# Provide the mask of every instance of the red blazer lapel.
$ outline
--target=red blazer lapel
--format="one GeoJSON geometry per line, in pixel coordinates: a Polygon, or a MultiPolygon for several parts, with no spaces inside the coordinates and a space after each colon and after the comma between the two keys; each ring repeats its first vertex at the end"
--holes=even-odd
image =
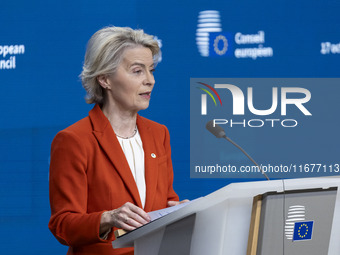
{"type": "Polygon", "coordinates": [[[158,176],[158,166],[157,153],[154,139],[154,135],[151,129],[139,115],[137,117],[137,124],[138,130],[141,136],[144,151],[145,167],[146,194],[146,201],[144,209],[146,211],[150,211],[152,207],[156,193],[157,184],[158,176]]]}
{"type": "Polygon", "coordinates": [[[133,198],[135,203],[140,207],[142,207],[142,205],[139,194],[138,189],[132,174],[125,156],[123,152],[116,136],[108,120],[101,110],[99,106],[95,104],[95,107],[89,112],[89,116],[91,120],[93,127],[93,133],[102,148],[114,166],[114,167],[120,175],[126,185],[127,189],[130,193],[133,198]]]}

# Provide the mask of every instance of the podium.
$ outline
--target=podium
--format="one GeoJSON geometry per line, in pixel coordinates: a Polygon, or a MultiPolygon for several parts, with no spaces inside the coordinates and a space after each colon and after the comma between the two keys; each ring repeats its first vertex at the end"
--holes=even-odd
{"type": "Polygon", "coordinates": [[[173,212],[147,224],[116,239],[113,243],[113,248],[134,247],[136,255],[166,255],[170,254],[183,255],[204,255],[209,254],[218,255],[222,254],[239,255],[251,254],[262,255],[273,254],[278,255],[311,254],[336,255],[340,254],[340,198],[339,194],[340,178],[336,177],[323,177],[319,178],[292,179],[236,183],[232,183],[173,212]],[[291,221],[301,223],[297,232],[301,239],[296,240],[292,237],[295,231],[291,225],[291,221]],[[308,223],[313,222],[313,229],[308,223]],[[304,240],[312,234],[311,238],[304,240]],[[262,202],[258,203],[260,197],[262,202]]]}

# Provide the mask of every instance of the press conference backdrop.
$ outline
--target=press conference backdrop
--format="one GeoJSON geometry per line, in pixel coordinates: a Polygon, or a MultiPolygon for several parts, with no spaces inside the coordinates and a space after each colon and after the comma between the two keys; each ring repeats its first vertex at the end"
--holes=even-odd
{"type": "MultiPolygon", "coordinates": [[[[92,1],[88,0],[60,1],[25,1],[13,0],[0,2],[0,80],[2,99],[0,134],[0,254],[63,254],[67,248],[57,242],[47,228],[50,213],[48,191],[50,144],[57,132],[87,115],[92,106],[84,102],[85,93],[78,77],[81,69],[87,41],[94,32],[107,25],[126,26],[143,29],[157,38],[162,50],[162,57],[155,74],[156,83],[149,109],[142,111],[141,115],[166,125],[170,130],[176,190],[181,197],[191,199],[205,195],[233,181],[247,181],[246,175],[241,179],[219,178],[190,178],[190,78],[315,78],[339,77],[340,43],[340,2],[335,0],[324,0],[230,1],[204,0],[158,1],[154,0],[134,1],[92,1]],[[211,41],[211,35],[220,36],[215,45],[211,41]]],[[[305,140],[306,146],[298,146],[308,161],[308,151],[315,149],[325,153],[339,154],[337,130],[340,122],[338,116],[340,87],[324,88],[319,84],[315,91],[323,91],[323,97],[317,104],[329,104],[328,111],[312,115],[319,128],[313,135],[324,141],[317,144],[312,144],[313,136],[305,140]],[[326,115],[328,122],[322,120],[326,115]]],[[[254,139],[245,133],[231,132],[231,136],[255,158],[275,157],[278,153],[284,160],[286,149],[282,150],[273,136],[269,139],[263,136],[261,144],[254,144],[254,139]]],[[[298,134],[301,138],[308,127],[300,126],[298,134]]],[[[235,147],[232,155],[245,161],[235,147]]],[[[290,135],[281,130],[275,130],[277,136],[290,135]]],[[[295,145],[293,138],[291,146],[293,151],[295,145]]],[[[289,157],[294,157],[295,153],[289,153],[289,157]]],[[[312,89],[312,101],[315,95],[312,89]]]]}

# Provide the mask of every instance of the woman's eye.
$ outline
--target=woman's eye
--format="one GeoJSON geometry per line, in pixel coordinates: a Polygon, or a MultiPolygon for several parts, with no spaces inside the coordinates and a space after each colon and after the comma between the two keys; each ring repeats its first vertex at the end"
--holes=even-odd
{"type": "Polygon", "coordinates": [[[151,69],[150,72],[150,73],[154,73],[155,71],[155,69],[151,69]]]}
{"type": "Polygon", "coordinates": [[[134,72],[132,73],[138,74],[142,73],[142,70],[141,69],[137,69],[132,71],[134,72]]]}

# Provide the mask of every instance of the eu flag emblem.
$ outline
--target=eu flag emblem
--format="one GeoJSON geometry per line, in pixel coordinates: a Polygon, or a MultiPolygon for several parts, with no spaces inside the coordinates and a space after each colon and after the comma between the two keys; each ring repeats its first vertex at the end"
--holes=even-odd
{"type": "Polygon", "coordinates": [[[233,52],[232,46],[233,42],[233,38],[232,34],[228,33],[220,32],[211,32],[209,35],[209,56],[212,57],[219,57],[232,56],[233,52]]]}
{"type": "Polygon", "coordinates": [[[294,227],[293,241],[310,240],[312,239],[313,225],[314,221],[307,221],[303,222],[295,222],[294,227]]]}

